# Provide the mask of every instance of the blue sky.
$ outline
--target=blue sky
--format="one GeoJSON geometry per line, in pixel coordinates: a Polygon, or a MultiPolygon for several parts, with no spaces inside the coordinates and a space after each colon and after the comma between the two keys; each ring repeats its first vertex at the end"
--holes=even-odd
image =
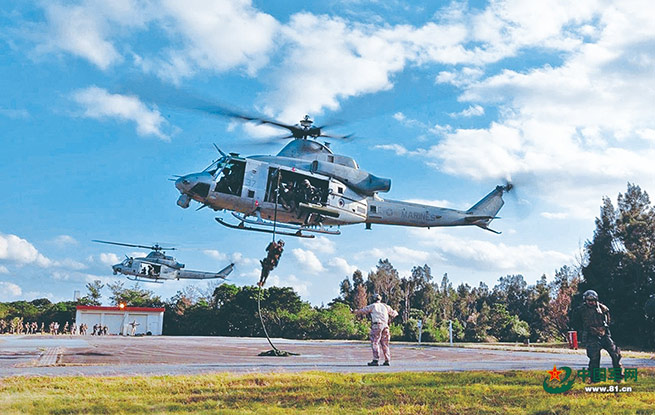
{"type": "MultiPolygon", "coordinates": [[[[531,283],[565,265],[575,264],[583,243],[591,237],[603,195],[614,199],[632,181],[653,195],[655,147],[655,7],[647,1],[556,1],[428,2],[326,1],[319,2],[185,1],[87,1],[7,2],[0,12],[0,177],[0,301],[46,297],[54,301],[66,300],[92,280],[115,281],[109,265],[136,251],[93,243],[92,238],[137,243],[169,243],[181,248],[174,255],[190,269],[219,270],[232,260],[238,265],[230,280],[239,285],[256,283],[268,236],[220,228],[211,210],[183,210],[176,206],[177,192],[169,177],[201,170],[217,156],[212,144],[243,154],[275,154],[283,145],[263,144],[263,137],[280,132],[212,117],[153,101],[142,84],[157,85],[170,96],[178,89],[237,108],[295,124],[306,112],[318,120],[346,120],[334,133],[356,133],[357,140],[331,144],[335,152],[354,156],[364,170],[392,180],[392,190],[385,197],[466,209],[507,178],[517,185],[517,198],[509,198],[493,228],[504,232],[498,236],[476,228],[422,229],[376,226],[367,232],[362,225],[343,227],[341,236],[305,241],[289,239],[280,265],[268,282],[293,287],[316,306],[338,296],[338,282],[358,268],[366,272],[386,257],[406,276],[414,265],[429,264],[437,278],[447,272],[453,283],[494,284],[501,275],[521,273],[531,283]]],[[[169,282],[147,287],[167,299],[190,283],[169,282]]]]}

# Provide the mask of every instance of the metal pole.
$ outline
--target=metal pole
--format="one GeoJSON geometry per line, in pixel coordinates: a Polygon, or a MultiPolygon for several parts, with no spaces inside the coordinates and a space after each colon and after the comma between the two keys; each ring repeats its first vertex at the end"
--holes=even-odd
{"type": "Polygon", "coordinates": [[[449,334],[450,346],[453,346],[452,326],[452,320],[449,320],[449,334]]]}
{"type": "Polygon", "coordinates": [[[417,324],[419,331],[418,338],[418,342],[419,346],[421,344],[422,328],[422,320],[419,320],[418,319],[417,324]]]}

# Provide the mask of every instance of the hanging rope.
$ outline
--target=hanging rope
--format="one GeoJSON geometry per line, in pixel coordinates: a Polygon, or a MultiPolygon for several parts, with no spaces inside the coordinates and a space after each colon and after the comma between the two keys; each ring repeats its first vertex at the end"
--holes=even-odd
{"type": "MultiPolygon", "coordinates": [[[[263,283],[259,287],[257,299],[259,317],[263,330],[268,342],[272,348],[272,350],[259,353],[259,356],[279,356],[283,357],[295,355],[300,355],[298,354],[279,350],[272,342],[265,326],[261,309],[261,300],[263,283]]],[[[276,192],[274,214],[273,235],[272,242],[275,243],[276,232],[277,214],[279,198],[280,176],[280,171],[278,168],[277,172],[277,176],[275,194],[276,192]]]]}

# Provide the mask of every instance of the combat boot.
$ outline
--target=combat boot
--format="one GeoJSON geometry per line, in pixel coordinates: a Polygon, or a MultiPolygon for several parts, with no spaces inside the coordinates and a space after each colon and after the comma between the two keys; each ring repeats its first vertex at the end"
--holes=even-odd
{"type": "Polygon", "coordinates": [[[374,359],[374,360],[370,361],[372,362],[367,363],[368,366],[379,366],[378,362],[379,361],[374,359]]]}
{"type": "Polygon", "coordinates": [[[382,365],[385,366],[390,366],[390,362],[387,360],[386,359],[382,365]]]}

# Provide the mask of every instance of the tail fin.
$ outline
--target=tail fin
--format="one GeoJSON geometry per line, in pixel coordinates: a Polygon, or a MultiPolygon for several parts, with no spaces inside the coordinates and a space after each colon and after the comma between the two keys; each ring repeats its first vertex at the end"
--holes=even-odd
{"type": "Polygon", "coordinates": [[[469,209],[466,212],[467,216],[466,220],[486,230],[496,233],[498,232],[488,228],[488,226],[493,219],[497,218],[496,215],[504,204],[502,197],[503,193],[510,191],[513,187],[511,183],[509,183],[505,186],[500,185],[469,209]]]}
{"type": "Polygon", "coordinates": [[[232,263],[217,273],[218,276],[222,278],[226,278],[233,270],[235,265],[236,264],[232,263]]]}

